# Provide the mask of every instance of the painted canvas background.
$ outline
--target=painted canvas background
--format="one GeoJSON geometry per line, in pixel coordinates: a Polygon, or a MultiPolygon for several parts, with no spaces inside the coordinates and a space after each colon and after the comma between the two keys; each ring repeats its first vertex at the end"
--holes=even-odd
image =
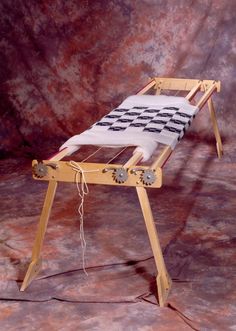
{"type": "MultiPolygon", "coordinates": [[[[0,330],[14,330],[119,331],[184,330],[229,331],[236,330],[235,292],[235,229],[236,147],[235,143],[236,59],[236,0],[87,0],[0,0],[0,153],[0,225],[0,330]],[[40,275],[24,293],[19,290],[28,265],[47,183],[33,181],[31,174],[31,158],[46,159],[69,137],[84,130],[129,95],[140,89],[153,76],[180,77],[222,80],[222,92],[214,97],[224,148],[224,158],[217,160],[212,130],[207,110],[200,113],[191,129],[193,133],[184,138],[164,167],[164,184],[161,190],[150,189],[148,193],[168,270],[173,281],[167,308],[159,308],[156,296],[156,268],[135,190],[116,186],[91,185],[84,206],[84,221],[86,244],[86,266],[89,276],[85,276],[82,267],[79,215],[77,211],[80,201],[75,185],[60,184],[54,202],[43,249],[43,269],[40,275]]],[[[105,161],[102,154],[100,162],[105,161]]]]}
{"type": "MultiPolygon", "coordinates": [[[[1,151],[3,156],[18,153],[29,153],[35,156],[54,151],[63,142],[72,135],[81,132],[129,95],[133,94],[153,76],[181,77],[222,80],[222,92],[215,99],[222,136],[226,138],[235,130],[236,72],[235,68],[236,56],[236,29],[235,22],[236,2],[228,0],[202,1],[178,0],[161,0],[77,1],[73,0],[67,1],[34,1],[2,0],[0,4],[0,90],[1,96],[0,100],[1,124],[0,131],[1,151]]],[[[210,123],[207,116],[200,116],[200,124],[195,126],[203,138],[207,133],[210,123]]]]}

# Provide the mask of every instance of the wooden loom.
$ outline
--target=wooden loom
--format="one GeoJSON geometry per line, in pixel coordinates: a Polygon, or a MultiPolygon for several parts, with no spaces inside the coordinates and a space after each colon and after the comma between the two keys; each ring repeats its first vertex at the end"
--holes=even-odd
{"type": "MultiPolygon", "coordinates": [[[[159,302],[159,306],[164,306],[171,286],[171,281],[166,268],[161,248],[150,205],[146,189],[147,187],[154,188],[160,188],[162,185],[162,168],[172,152],[171,147],[166,145],[159,155],[150,166],[135,165],[142,159],[142,154],[137,152],[123,165],[115,164],[110,165],[98,163],[78,163],[78,165],[83,167],[86,184],[104,184],[109,185],[132,186],[136,188],[150,242],[154,257],[157,270],[157,276],[156,278],[159,302]],[[127,181],[120,183],[115,181],[112,172],[118,169],[123,169],[127,174],[127,181]],[[149,174],[155,173],[155,179],[151,186],[140,180],[140,172],[144,173],[145,171],[149,174]],[[90,171],[96,168],[96,172],[90,171]]],[[[68,154],[67,147],[49,159],[41,162],[41,166],[42,176],[38,176],[33,172],[33,178],[37,180],[45,180],[49,182],[45,199],[32,252],[31,262],[29,266],[20,290],[24,291],[40,271],[42,263],[41,252],[44,238],[58,182],[75,182],[75,172],[67,161],[60,161],[68,154]]],[[[215,136],[218,157],[221,158],[223,152],[221,139],[216,119],[215,111],[211,97],[214,92],[220,92],[220,82],[211,80],[182,79],[162,78],[154,78],[137,94],[142,95],[154,89],[157,95],[163,90],[171,90],[184,91],[188,92],[186,99],[191,102],[198,92],[203,92],[203,94],[195,105],[200,109],[207,103],[209,110],[215,136]]],[[[32,163],[33,168],[39,164],[35,159],[32,163]]],[[[82,175],[79,179],[82,180],[82,175]]]]}

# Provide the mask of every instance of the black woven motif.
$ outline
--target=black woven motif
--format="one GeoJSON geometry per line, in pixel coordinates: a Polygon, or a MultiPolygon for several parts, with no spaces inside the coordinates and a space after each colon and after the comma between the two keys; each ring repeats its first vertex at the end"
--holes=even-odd
{"type": "Polygon", "coordinates": [[[154,133],[180,140],[183,137],[184,133],[190,124],[194,116],[186,113],[186,111],[181,111],[181,109],[176,107],[164,107],[160,109],[160,107],[157,109],[153,107],[142,107],[137,106],[129,109],[125,108],[118,108],[114,109],[111,113],[103,117],[103,119],[94,125],[102,127],[106,130],[117,132],[124,132],[124,131],[132,133],[133,132],[137,133],[139,132],[154,133]],[[107,118],[110,121],[106,121],[107,118]]]}

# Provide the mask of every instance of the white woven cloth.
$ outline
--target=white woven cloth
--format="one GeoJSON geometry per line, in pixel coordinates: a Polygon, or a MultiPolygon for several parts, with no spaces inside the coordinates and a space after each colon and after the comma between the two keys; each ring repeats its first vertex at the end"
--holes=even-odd
{"type": "Polygon", "coordinates": [[[143,161],[148,160],[156,149],[158,143],[162,143],[168,145],[173,149],[189,127],[194,117],[198,111],[197,107],[190,104],[187,99],[182,97],[142,95],[135,95],[129,97],[118,107],[113,110],[96,123],[90,128],[82,133],[74,136],[67,140],[60,148],[61,149],[68,147],[68,156],[77,150],[83,145],[92,145],[110,147],[137,146],[134,152],[138,151],[143,153],[143,161]]]}

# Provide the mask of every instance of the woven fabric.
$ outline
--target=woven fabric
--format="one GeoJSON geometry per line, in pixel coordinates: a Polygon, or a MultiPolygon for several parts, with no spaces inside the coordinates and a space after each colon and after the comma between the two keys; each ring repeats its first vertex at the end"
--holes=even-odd
{"type": "Polygon", "coordinates": [[[170,146],[173,150],[177,143],[183,136],[185,132],[189,127],[194,117],[198,110],[197,107],[190,105],[186,99],[175,97],[174,102],[172,97],[166,97],[161,99],[159,105],[157,95],[150,98],[140,96],[128,97],[120,106],[106,115],[89,129],[84,132],[69,139],[61,148],[71,146],[77,149],[81,145],[89,144],[101,146],[117,147],[124,146],[137,146],[139,151],[143,152],[145,160],[149,158],[157,147],[157,143],[162,143],[170,146]],[[141,105],[137,105],[138,101],[141,105]],[[168,106],[168,99],[170,104],[168,106]]]}
{"type": "Polygon", "coordinates": [[[142,134],[155,133],[159,136],[162,135],[168,137],[172,140],[180,140],[191,123],[193,118],[196,115],[191,115],[184,111],[180,108],[174,107],[166,107],[160,108],[136,106],[129,109],[123,108],[117,108],[104,117],[91,128],[92,130],[95,126],[97,130],[100,128],[105,132],[106,130],[118,132],[122,132],[125,131],[131,133],[138,133],[142,134]]]}

